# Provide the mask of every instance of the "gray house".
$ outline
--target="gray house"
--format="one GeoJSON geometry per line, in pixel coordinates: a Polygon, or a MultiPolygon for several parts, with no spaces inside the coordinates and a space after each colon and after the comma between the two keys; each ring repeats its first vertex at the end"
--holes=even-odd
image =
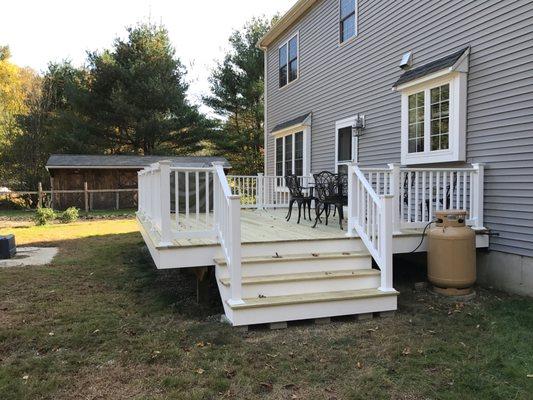
{"type": "Polygon", "coordinates": [[[479,1],[471,0],[445,1],[299,0],[260,41],[259,46],[265,51],[265,175],[282,176],[292,172],[303,176],[323,170],[342,170],[351,160],[363,167],[382,167],[394,162],[409,167],[459,167],[483,162],[485,170],[481,209],[485,227],[500,235],[491,237],[489,251],[480,253],[478,261],[479,278],[481,282],[520,293],[533,294],[533,4],[530,0],[507,1],[479,1]]]}

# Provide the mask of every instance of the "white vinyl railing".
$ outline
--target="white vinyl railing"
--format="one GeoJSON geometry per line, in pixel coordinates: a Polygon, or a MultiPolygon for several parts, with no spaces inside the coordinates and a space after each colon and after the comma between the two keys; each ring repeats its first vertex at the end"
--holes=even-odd
{"type": "MultiPolygon", "coordinates": [[[[285,185],[284,177],[278,176],[265,176],[261,173],[255,176],[246,176],[228,175],[228,184],[233,194],[237,194],[241,196],[241,208],[281,208],[288,207],[290,199],[290,195],[289,191],[285,185]]],[[[308,176],[299,176],[298,179],[305,192],[309,190],[309,185],[312,181],[312,177],[308,176]]]]}
{"type": "Polygon", "coordinates": [[[240,217],[241,209],[241,200],[239,195],[232,194],[230,187],[222,165],[218,164],[214,166],[214,193],[215,225],[218,237],[227,265],[230,278],[230,284],[231,296],[227,303],[232,304],[236,304],[243,303],[242,298],[242,282],[241,259],[241,221],[240,217]]]}
{"type": "Polygon", "coordinates": [[[425,226],[434,219],[436,211],[448,209],[459,209],[467,211],[467,223],[478,228],[483,228],[483,181],[484,167],[480,164],[473,164],[472,168],[400,168],[400,214],[401,226],[416,227],[425,226]]]}
{"type": "Polygon", "coordinates": [[[361,239],[381,270],[381,283],[379,289],[383,291],[394,291],[392,280],[392,254],[393,227],[392,222],[394,205],[393,200],[394,196],[390,194],[378,195],[362,171],[355,165],[349,165],[348,170],[348,235],[354,235],[354,230],[361,239]]]}

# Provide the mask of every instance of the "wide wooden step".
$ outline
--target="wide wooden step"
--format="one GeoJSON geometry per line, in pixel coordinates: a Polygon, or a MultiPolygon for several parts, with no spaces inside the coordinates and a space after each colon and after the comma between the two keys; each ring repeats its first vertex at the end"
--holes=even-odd
{"type": "MultiPolygon", "coordinates": [[[[242,277],[287,274],[314,273],[345,270],[349,270],[370,269],[372,265],[371,256],[366,252],[337,252],[333,253],[318,253],[286,254],[279,253],[272,256],[264,256],[242,257],[242,277]]],[[[225,259],[218,258],[214,260],[217,268],[217,276],[221,278],[227,278],[229,273],[225,259]]]]}
{"type": "MultiPolygon", "coordinates": [[[[243,257],[241,261],[242,265],[246,264],[269,263],[284,263],[288,261],[295,261],[324,260],[333,260],[362,257],[368,257],[370,253],[364,252],[332,252],[330,253],[315,253],[293,254],[286,255],[282,254],[276,254],[269,256],[243,257]]],[[[214,261],[217,266],[226,266],[228,262],[223,258],[215,258],[214,261]]]]}
{"type": "MultiPolygon", "coordinates": [[[[372,269],[363,269],[361,270],[343,270],[319,272],[300,273],[290,274],[264,275],[245,277],[242,278],[242,285],[261,284],[283,282],[299,282],[315,280],[353,278],[372,276],[380,276],[380,271],[372,269]]],[[[220,279],[221,284],[225,286],[230,286],[230,279],[226,277],[220,279]]]]}
{"type": "Polygon", "coordinates": [[[383,292],[378,289],[362,289],[360,290],[339,291],[329,292],[323,292],[294,295],[275,296],[271,297],[245,298],[242,304],[235,304],[229,305],[233,310],[237,310],[278,306],[298,304],[330,302],[381,297],[397,296],[400,293],[396,291],[387,292],[383,292]]]}

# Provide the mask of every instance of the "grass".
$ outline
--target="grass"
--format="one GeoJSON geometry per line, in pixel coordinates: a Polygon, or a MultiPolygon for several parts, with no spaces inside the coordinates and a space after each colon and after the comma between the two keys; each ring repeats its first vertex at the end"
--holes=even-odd
{"type": "Polygon", "coordinates": [[[59,255],[50,266],[0,269],[0,399],[131,398],[152,399],[445,399],[529,399],[533,390],[533,379],[526,376],[533,373],[533,300],[480,289],[478,298],[474,302],[452,304],[401,286],[399,311],[394,318],[356,322],[345,318],[323,327],[299,322],[282,331],[259,329],[243,332],[216,322],[221,306],[215,292],[211,304],[199,306],[194,301],[194,278],[186,273],[156,271],[145,251],[134,220],[82,221],[68,225],[12,227],[19,243],[60,246],[59,255]]]}

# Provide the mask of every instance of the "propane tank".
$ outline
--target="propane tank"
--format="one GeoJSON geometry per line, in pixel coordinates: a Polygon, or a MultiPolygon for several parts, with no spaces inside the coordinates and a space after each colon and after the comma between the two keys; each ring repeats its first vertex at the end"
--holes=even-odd
{"type": "Polygon", "coordinates": [[[435,227],[431,228],[428,233],[428,280],[433,284],[435,292],[447,295],[467,295],[472,293],[472,286],[476,280],[476,258],[475,233],[470,227],[466,226],[466,218],[467,212],[463,210],[443,210],[435,212],[437,220],[435,227]]]}

